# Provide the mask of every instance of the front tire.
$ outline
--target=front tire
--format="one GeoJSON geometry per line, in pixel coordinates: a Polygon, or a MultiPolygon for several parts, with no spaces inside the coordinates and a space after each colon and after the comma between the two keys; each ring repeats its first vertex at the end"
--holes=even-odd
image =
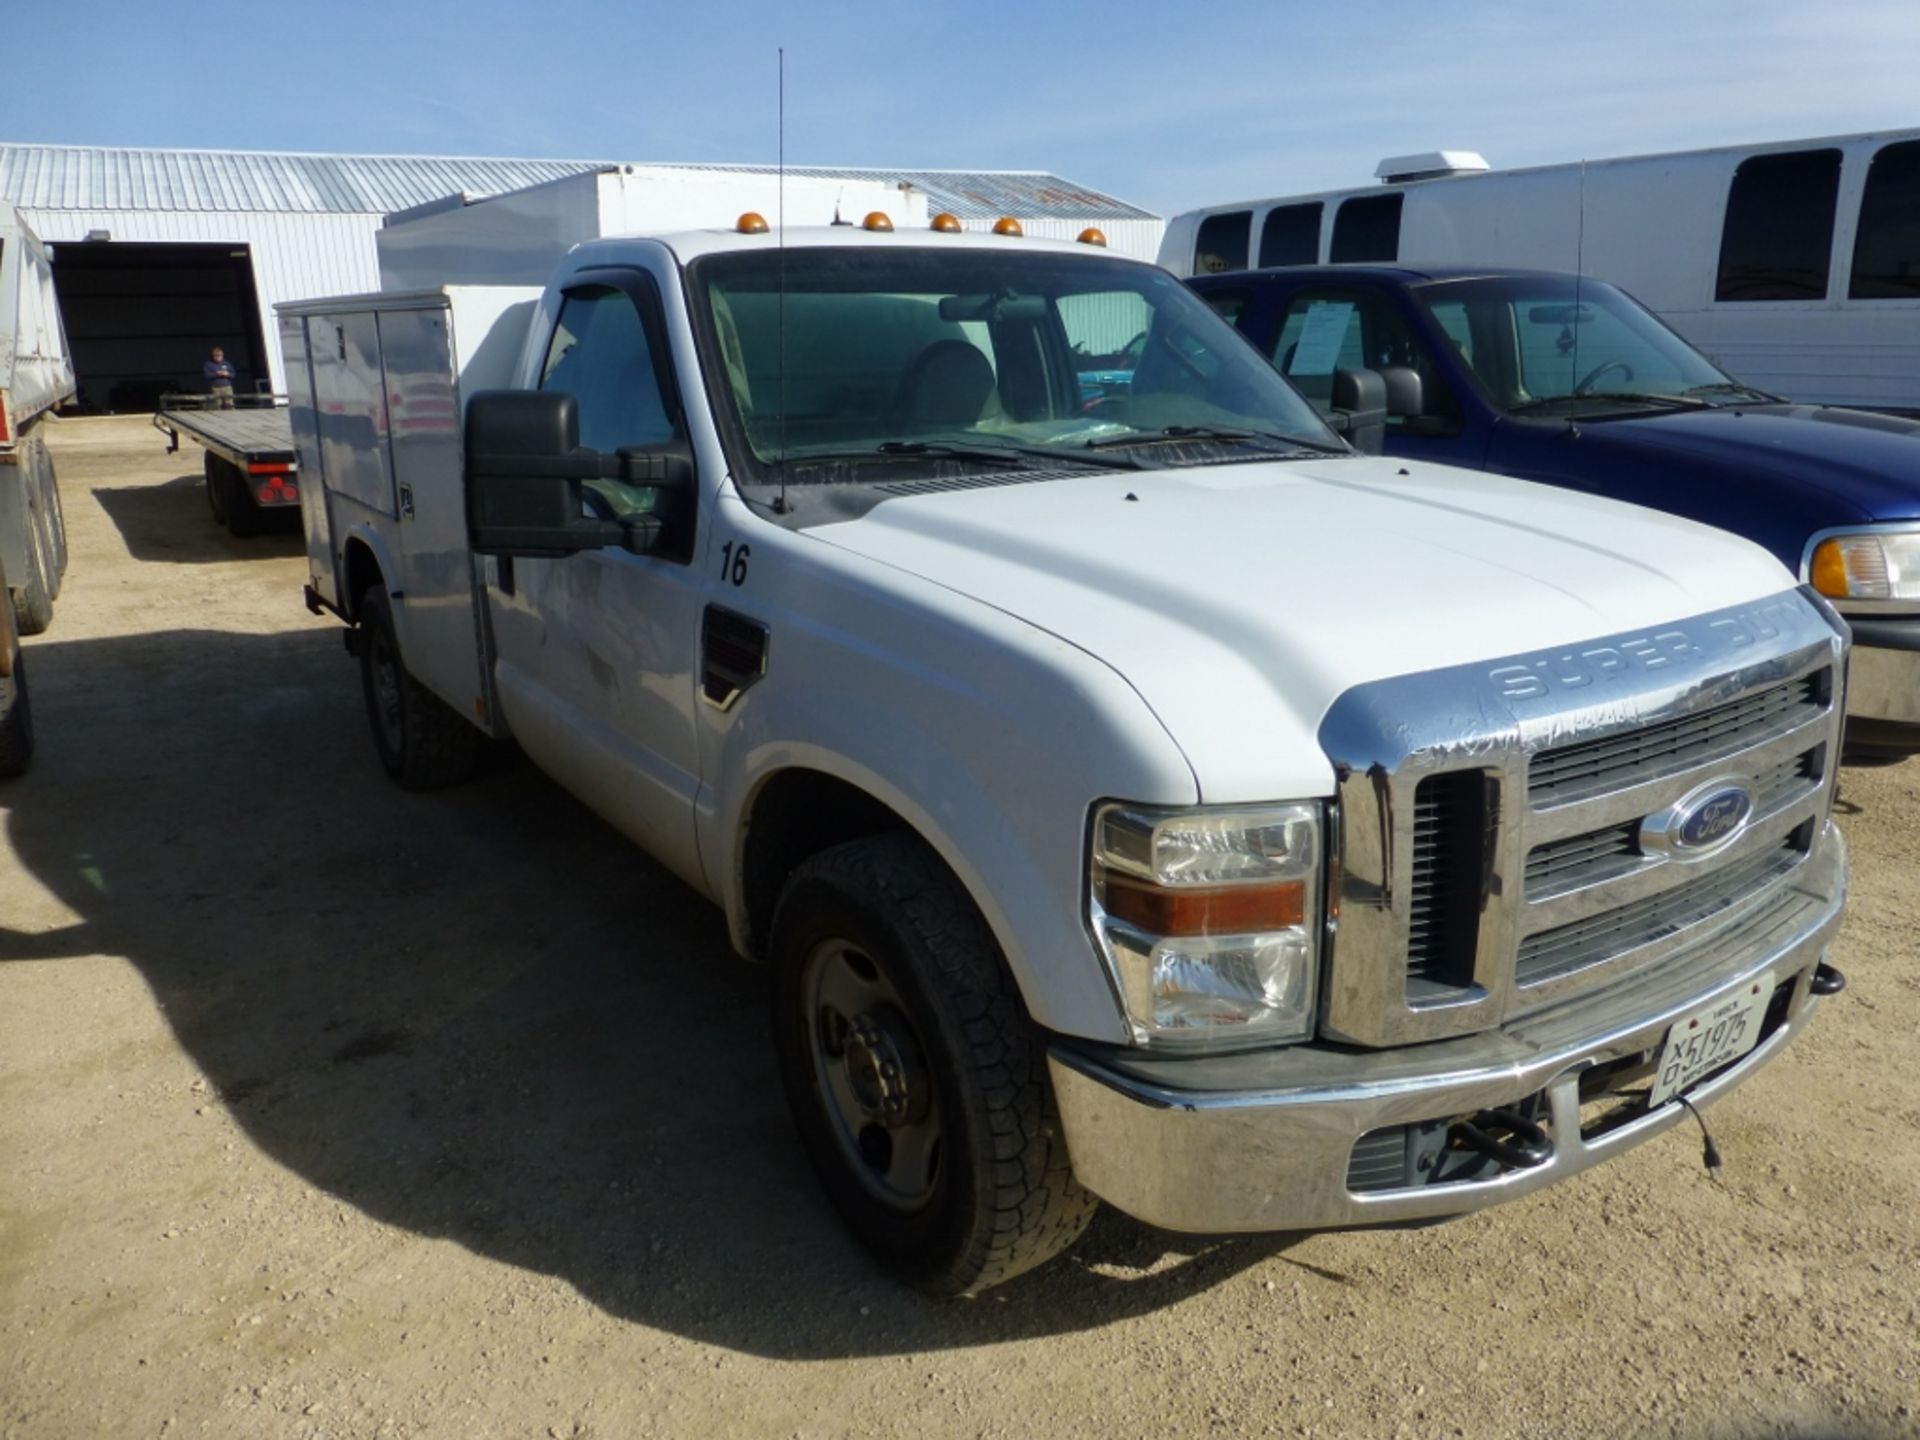
{"type": "Polygon", "coordinates": [[[361,658],[364,693],[376,750],[388,775],[404,788],[415,791],[441,788],[470,779],[479,761],[481,736],[477,729],[411,677],[402,658],[393,619],[391,600],[384,588],[376,586],[365,593],[360,604],[361,658]]]}
{"type": "Polygon", "coordinates": [[[1071,1246],[1089,1223],[1099,1202],[1073,1178],[1047,1071],[1044,1043],[1027,1016],[983,919],[937,858],[912,836],[897,833],[839,845],[807,861],[789,879],[776,910],[772,936],[775,1035],[784,1087],[804,1145],[841,1217],[866,1245],[913,1285],[942,1295],[975,1294],[1043,1263],[1071,1246]]]}

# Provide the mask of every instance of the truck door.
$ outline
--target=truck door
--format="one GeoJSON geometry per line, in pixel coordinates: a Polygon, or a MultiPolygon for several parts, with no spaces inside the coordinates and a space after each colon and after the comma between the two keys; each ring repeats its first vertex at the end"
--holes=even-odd
{"type": "MultiPolygon", "coordinates": [[[[495,680],[513,732],[536,761],[649,851],[700,885],[693,816],[699,769],[694,712],[699,603],[682,552],[637,556],[611,547],[556,560],[517,559],[511,564],[512,594],[500,583],[490,591],[498,658],[495,680]]],[[[655,284],[642,270],[601,271],[566,291],[536,379],[537,388],[570,392],[578,402],[581,444],[603,452],[687,439],[655,284]]],[[[609,479],[585,486],[588,506],[610,518],[654,505],[653,493],[609,479]]]]}

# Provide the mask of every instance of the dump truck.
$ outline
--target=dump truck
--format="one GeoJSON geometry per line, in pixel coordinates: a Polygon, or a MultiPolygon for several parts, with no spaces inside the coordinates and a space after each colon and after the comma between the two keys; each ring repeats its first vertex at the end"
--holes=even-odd
{"type": "Polygon", "coordinates": [[[42,434],[46,418],[76,393],[74,370],[55,294],[50,253],[13,206],[0,201],[0,569],[5,571],[17,631],[31,636],[49,627],[67,564],[66,537],[53,461],[42,434]]]}

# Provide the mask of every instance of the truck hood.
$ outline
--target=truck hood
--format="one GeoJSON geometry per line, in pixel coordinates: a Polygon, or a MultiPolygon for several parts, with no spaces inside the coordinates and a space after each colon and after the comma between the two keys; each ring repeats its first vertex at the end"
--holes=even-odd
{"type": "Polygon", "coordinates": [[[1332,773],[1313,738],[1329,705],[1350,686],[1389,676],[1567,646],[1777,594],[1794,583],[1777,561],[1751,542],[1676,517],[1545,486],[1443,466],[1375,458],[1331,457],[1323,461],[1267,462],[1045,479],[888,499],[858,518],[812,528],[812,536],[1014,614],[1112,666],[1137,690],[1187,756],[1205,801],[1234,801],[1329,793],[1332,773]]]}
{"type": "Polygon", "coordinates": [[[1799,517],[1807,534],[1839,524],[1920,519],[1920,420],[1837,407],[1784,404],[1678,412],[1581,424],[1583,446],[1689,463],[1689,486],[1717,484],[1723,491],[1727,515],[1760,509],[1799,517]]]}

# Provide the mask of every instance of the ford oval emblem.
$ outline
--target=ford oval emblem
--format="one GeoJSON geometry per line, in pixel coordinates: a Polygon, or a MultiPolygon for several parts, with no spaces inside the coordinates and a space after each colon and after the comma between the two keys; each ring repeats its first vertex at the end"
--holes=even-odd
{"type": "Polygon", "coordinates": [[[1678,861],[1704,860],[1741,836],[1753,814],[1755,802],[1751,784],[1744,776],[1722,776],[1699,786],[1665,808],[1647,816],[1641,824],[1639,842],[1642,853],[1678,861]]]}
{"type": "Polygon", "coordinates": [[[1729,784],[1715,789],[1680,806],[1671,831],[1675,850],[1696,851],[1716,848],[1730,840],[1740,832],[1753,810],[1753,796],[1743,785],[1729,784]]]}

